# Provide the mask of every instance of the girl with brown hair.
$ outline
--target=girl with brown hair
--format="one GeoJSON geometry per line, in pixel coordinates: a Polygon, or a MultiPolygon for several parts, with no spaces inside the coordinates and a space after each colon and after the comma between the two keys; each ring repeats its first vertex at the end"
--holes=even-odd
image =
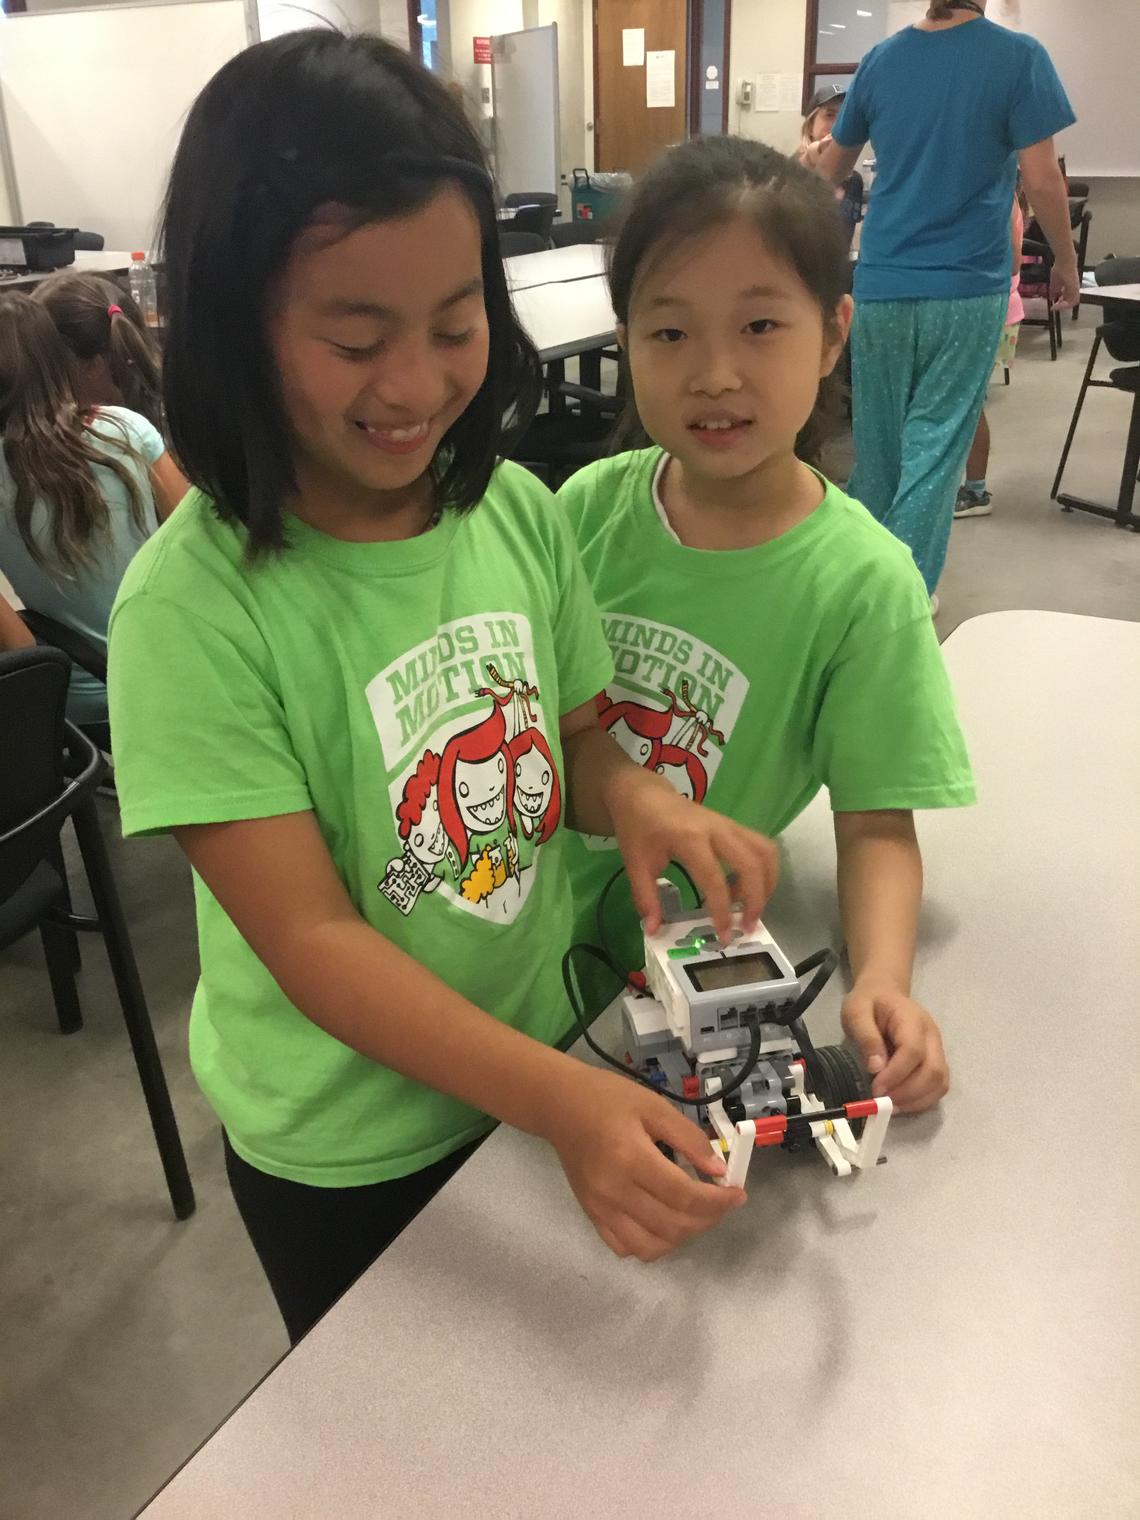
{"type": "MultiPolygon", "coordinates": [[[[0,295],[0,567],[23,604],[68,626],[105,652],[111,605],[132,555],[181,498],[186,485],[156,429],[144,417],[117,405],[85,409],[76,397],[70,353],[44,306],[23,293],[0,295]]],[[[107,689],[92,674],[75,669],[69,691],[68,715],[107,744],[107,689]]]]}
{"type": "Polygon", "coordinates": [[[110,279],[93,273],[62,271],[39,283],[32,297],[47,310],[71,354],[74,390],[81,406],[122,406],[146,418],[157,429],[162,432],[161,352],[134,299],[110,279]]]}

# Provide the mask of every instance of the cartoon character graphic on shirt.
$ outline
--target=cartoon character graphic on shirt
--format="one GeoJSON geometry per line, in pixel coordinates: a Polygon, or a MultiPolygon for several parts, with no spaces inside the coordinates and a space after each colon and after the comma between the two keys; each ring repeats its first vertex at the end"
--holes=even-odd
{"type": "Polygon", "coordinates": [[[450,737],[441,755],[439,779],[440,817],[458,864],[457,885],[465,901],[482,903],[510,881],[519,882],[519,860],[514,799],[514,768],[507,742],[504,708],[496,703],[484,719],[450,737]]]}
{"type": "Polygon", "coordinates": [[[539,720],[533,704],[539,697],[538,689],[522,678],[504,678],[493,663],[487,662],[487,675],[493,686],[479,688],[476,694],[482,697],[490,697],[499,707],[509,711],[507,738],[511,741],[528,728],[534,727],[539,720]]]}
{"type": "Polygon", "coordinates": [[[431,893],[439,887],[441,879],[435,871],[453,850],[444,828],[439,809],[438,784],[440,757],[430,750],[425,751],[415,770],[405,785],[402,799],[396,811],[398,833],[403,843],[402,854],[389,862],[378,890],[406,916],[411,913],[422,893],[431,893]]]}
{"type": "Polygon", "coordinates": [[[703,760],[709,756],[706,741],[711,739],[723,748],[725,736],[716,726],[711,715],[693,702],[689,682],[684,679],[680,685],[680,698],[668,687],[661,688],[661,695],[669,700],[669,707],[659,709],[631,700],[612,701],[604,691],[598,699],[601,726],[611,734],[636,763],[666,777],[681,794],[698,803],[703,801],[708,791],[709,775],[703,760]]]}
{"type": "Polygon", "coordinates": [[[547,740],[538,728],[526,728],[510,741],[508,747],[514,769],[514,799],[522,867],[528,866],[537,851],[555,832],[561,817],[561,788],[557,768],[547,740]]]}
{"type": "Polygon", "coordinates": [[[667,709],[662,710],[634,700],[612,700],[604,690],[596,699],[601,727],[613,737],[635,764],[655,770],[659,758],[661,746],[672,724],[672,713],[667,709]]]}
{"type": "Polygon", "coordinates": [[[375,726],[394,832],[385,849],[386,866],[375,877],[381,897],[412,924],[426,923],[430,932],[445,932],[443,916],[457,911],[486,923],[512,922],[524,909],[542,870],[540,857],[561,823],[564,804],[554,703],[544,706],[535,636],[525,615],[509,609],[453,619],[411,644],[367,681],[365,695],[375,726]]]}

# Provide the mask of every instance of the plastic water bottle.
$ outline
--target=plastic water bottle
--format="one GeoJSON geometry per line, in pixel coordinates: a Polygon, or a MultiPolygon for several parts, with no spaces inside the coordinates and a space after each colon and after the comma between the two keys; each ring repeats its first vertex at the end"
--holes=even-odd
{"type": "Polygon", "coordinates": [[[144,320],[148,327],[156,328],[159,324],[156,275],[153,266],[149,263],[146,253],[142,251],[134,251],[131,255],[131,263],[129,271],[129,286],[132,296],[141,310],[144,320]]]}

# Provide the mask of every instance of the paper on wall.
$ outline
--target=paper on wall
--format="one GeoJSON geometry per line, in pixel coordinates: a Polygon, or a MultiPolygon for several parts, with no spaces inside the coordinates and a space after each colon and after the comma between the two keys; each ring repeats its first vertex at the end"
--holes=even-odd
{"type": "Polygon", "coordinates": [[[760,73],[756,78],[754,97],[754,111],[773,112],[779,110],[779,75],[775,73],[760,73]]]}
{"type": "Polygon", "coordinates": [[[642,66],[645,62],[645,28],[622,28],[623,67],[642,66]]]}
{"type": "Polygon", "coordinates": [[[803,74],[799,73],[781,73],[779,77],[779,110],[787,112],[802,113],[803,74]]]}
{"type": "Polygon", "coordinates": [[[646,51],[646,108],[671,108],[675,106],[675,66],[676,54],[674,50],[646,51]]]}

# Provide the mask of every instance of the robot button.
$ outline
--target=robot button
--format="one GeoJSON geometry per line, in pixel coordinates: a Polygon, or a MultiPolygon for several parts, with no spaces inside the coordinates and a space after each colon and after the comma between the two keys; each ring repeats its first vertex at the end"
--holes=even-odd
{"type": "Polygon", "coordinates": [[[667,953],[669,959],[683,959],[695,957],[701,953],[698,946],[690,944],[682,944],[670,948],[667,953]]]}
{"type": "Polygon", "coordinates": [[[700,1098],[700,1078],[693,1075],[683,1077],[682,1084],[682,1093],[685,1098],[692,1099],[700,1098]]]}

